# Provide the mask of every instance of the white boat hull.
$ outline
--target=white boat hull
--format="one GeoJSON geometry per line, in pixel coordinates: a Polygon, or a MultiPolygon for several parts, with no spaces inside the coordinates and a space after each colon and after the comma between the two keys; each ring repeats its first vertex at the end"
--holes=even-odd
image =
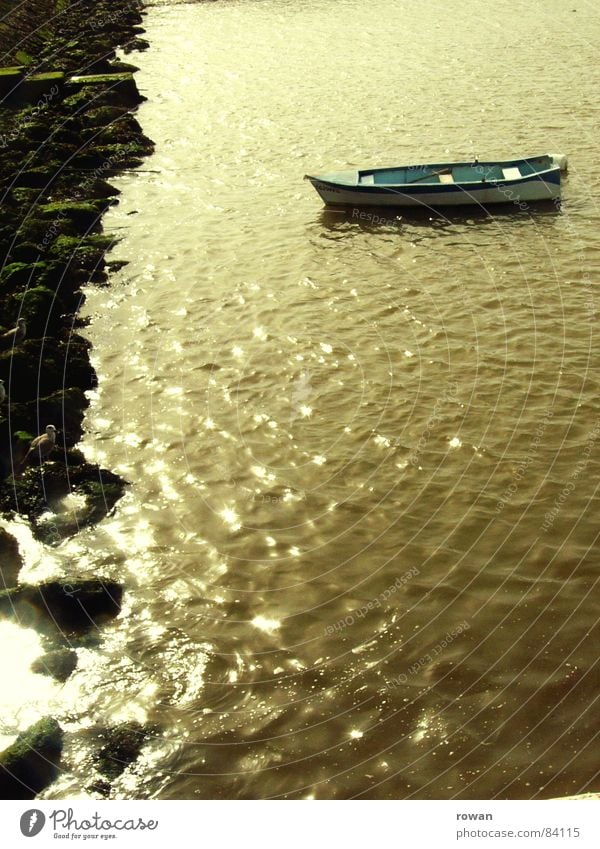
{"type": "Polygon", "coordinates": [[[462,189],[450,191],[422,192],[418,194],[405,193],[392,189],[368,193],[363,190],[354,190],[350,187],[332,186],[314,179],[310,181],[326,205],[397,207],[413,207],[434,208],[451,206],[476,205],[485,206],[498,203],[526,204],[531,201],[552,200],[560,197],[560,184],[548,183],[538,179],[525,182],[515,186],[503,185],[496,186],[488,184],[479,188],[462,189]]]}

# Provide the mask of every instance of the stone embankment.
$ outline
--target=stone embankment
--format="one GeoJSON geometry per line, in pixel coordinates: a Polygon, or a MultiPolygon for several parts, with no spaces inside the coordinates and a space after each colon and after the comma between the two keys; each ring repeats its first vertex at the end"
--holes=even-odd
{"type": "MultiPolygon", "coordinates": [[[[0,0],[0,365],[0,511],[7,520],[18,514],[28,520],[35,536],[51,547],[107,515],[124,492],[126,482],[115,474],[87,461],[75,446],[81,438],[88,391],[96,385],[96,376],[90,363],[89,344],[77,331],[82,325],[78,313],[88,283],[108,284],[111,264],[106,257],[113,241],[102,230],[102,214],[118,200],[119,191],[109,183],[112,176],[139,166],[153,148],[134,115],[142,98],[135,83],[135,66],[117,59],[116,49],[127,53],[149,47],[142,37],[143,4],[135,0],[0,0]],[[56,427],[56,444],[45,442],[31,451],[31,442],[51,424],[56,427]],[[77,513],[62,506],[66,496],[77,495],[77,513]]],[[[16,540],[0,527],[0,615],[39,632],[47,649],[32,669],[64,682],[77,666],[77,643],[120,611],[123,586],[105,576],[80,576],[75,563],[68,581],[52,581],[33,587],[18,582],[22,563],[16,540]]],[[[32,798],[53,780],[60,768],[63,732],[55,718],[46,717],[22,733],[11,747],[0,754],[0,798],[32,798]]],[[[113,778],[138,752],[146,730],[128,725],[97,730],[99,774],[113,778]]],[[[109,782],[100,779],[95,788],[101,795],[110,792],[109,782]]]]}

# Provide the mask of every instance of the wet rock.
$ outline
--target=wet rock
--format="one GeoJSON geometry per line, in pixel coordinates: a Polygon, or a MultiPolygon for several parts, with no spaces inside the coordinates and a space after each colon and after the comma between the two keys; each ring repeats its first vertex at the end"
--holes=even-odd
{"type": "Polygon", "coordinates": [[[107,198],[113,198],[117,196],[121,193],[119,189],[113,186],[107,182],[101,179],[96,179],[86,184],[85,189],[86,194],[90,197],[100,199],[107,198]]]}
{"type": "Polygon", "coordinates": [[[101,128],[97,136],[98,143],[103,145],[106,144],[126,144],[130,142],[141,145],[145,139],[141,127],[138,122],[130,113],[126,114],[101,128]]]}
{"type": "Polygon", "coordinates": [[[0,589],[16,587],[19,573],[22,567],[23,563],[19,550],[17,540],[3,528],[0,528],[0,589]]]}
{"type": "Polygon", "coordinates": [[[120,106],[104,106],[97,108],[88,110],[85,117],[86,123],[96,128],[103,128],[129,114],[130,110],[126,107],[120,106]]]}
{"type": "Polygon", "coordinates": [[[63,437],[64,444],[68,446],[74,445],[81,439],[83,432],[82,423],[89,401],[83,392],[77,387],[73,387],[63,390],[58,390],[50,395],[31,402],[18,403],[12,404],[11,425],[14,431],[27,431],[31,429],[37,432],[41,432],[47,423],[54,423],[63,437]]]}
{"type": "Polygon", "coordinates": [[[117,260],[115,261],[111,261],[107,262],[106,267],[110,273],[114,273],[119,271],[123,268],[130,264],[128,260],[117,260]]]}
{"type": "Polygon", "coordinates": [[[18,287],[27,286],[38,277],[43,278],[47,271],[47,265],[43,262],[30,263],[22,262],[13,262],[4,266],[0,273],[0,288],[5,291],[11,291],[18,287]]]}
{"type": "Polygon", "coordinates": [[[24,241],[13,246],[10,252],[11,259],[17,262],[28,263],[34,263],[40,259],[40,251],[38,247],[31,242],[24,241]]]}
{"type": "MultiPolygon", "coordinates": [[[[84,462],[78,465],[70,465],[69,458],[74,452],[64,452],[64,448],[58,446],[54,452],[61,460],[46,459],[41,466],[29,465],[21,475],[0,482],[0,509],[7,514],[16,511],[29,518],[34,536],[49,545],[57,545],[64,539],[79,532],[84,527],[99,522],[112,511],[116,503],[124,494],[126,482],[117,475],[109,471],[84,462]],[[72,497],[65,503],[67,496],[72,497]]],[[[14,439],[11,454],[4,455],[7,466],[12,455],[13,467],[18,471],[22,468],[17,457],[23,457],[30,440],[29,435],[20,434],[24,439],[17,443],[14,439]]],[[[39,463],[39,457],[30,459],[31,464],[39,463]]]]}
{"type": "Polygon", "coordinates": [[[50,248],[51,257],[60,262],[63,267],[80,268],[94,270],[103,262],[105,253],[111,249],[117,241],[113,238],[99,234],[84,237],[59,236],[50,248]]]}
{"type": "Polygon", "coordinates": [[[109,796],[112,789],[110,783],[104,780],[100,779],[91,784],[86,788],[88,792],[97,794],[105,798],[109,796]]]}
{"type": "Polygon", "coordinates": [[[38,249],[39,256],[38,261],[44,260],[42,255],[47,249],[48,245],[52,243],[58,235],[71,233],[73,228],[70,222],[66,219],[56,218],[50,222],[41,220],[35,217],[35,210],[32,210],[30,215],[22,219],[18,225],[16,233],[18,240],[33,243],[38,249]]]}
{"type": "Polygon", "coordinates": [[[147,99],[139,93],[133,74],[126,73],[113,73],[96,75],[74,76],[70,79],[66,87],[69,94],[87,90],[87,97],[91,100],[96,98],[99,93],[104,94],[109,92],[112,103],[128,106],[135,106],[147,99]]]}
{"type": "Polygon", "coordinates": [[[31,668],[33,672],[50,676],[62,683],[68,679],[77,666],[78,657],[76,651],[66,648],[49,651],[32,663],[31,668]]]}
{"type": "Polygon", "coordinates": [[[59,93],[63,88],[65,81],[65,74],[60,71],[54,71],[40,74],[30,74],[23,79],[10,95],[11,102],[16,104],[25,103],[35,104],[46,97],[52,97],[59,93]]]}
{"type": "Polygon", "coordinates": [[[37,213],[40,218],[48,221],[59,220],[66,220],[72,224],[76,231],[85,234],[97,226],[101,217],[110,205],[100,199],[74,202],[62,201],[42,205],[38,209],[37,213]]]}
{"type": "Polygon", "coordinates": [[[0,102],[11,95],[13,91],[15,91],[23,79],[24,71],[23,66],[10,67],[0,68],[0,102]]]}
{"type": "Polygon", "coordinates": [[[12,184],[17,187],[27,187],[43,189],[49,188],[56,178],[60,176],[63,166],[59,163],[49,164],[34,166],[16,172],[12,179],[12,184]]]}
{"type": "Polygon", "coordinates": [[[120,611],[123,592],[123,586],[113,581],[99,580],[74,580],[68,583],[53,581],[34,586],[21,586],[14,589],[0,591],[0,615],[13,618],[25,627],[35,627],[43,631],[48,624],[62,632],[79,632],[99,625],[117,616],[120,611]]]}
{"type": "Polygon", "coordinates": [[[81,287],[90,280],[101,283],[107,280],[105,255],[113,241],[101,235],[101,216],[119,192],[104,178],[140,164],[153,147],[131,113],[142,100],[132,75],[136,67],[116,59],[115,46],[128,42],[128,50],[147,46],[140,37],[143,5],[135,0],[120,2],[118,16],[109,0],[73,4],[43,0],[44,14],[34,14],[30,2],[17,5],[0,28],[0,44],[8,60],[23,65],[0,77],[0,90],[11,91],[15,81],[27,84],[29,93],[49,94],[40,105],[13,112],[5,125],[0,148],[0,187],[5,193],[0,212],[0,315],[4,324],[12,326],[18,315],[26,317],[28,337],[13,349],[0,352],[0,375],[7,383],[10,395],[0,413],[0,511],[18,511],[31,519],[36,536],[53,544],[61,535],[75,533],[83,525],[103,518],[123,493],[125,482],[87,462],[70,448],[81,435],[85,390],[95,387],[96,378],[89,361],[89,346],[71,332],[78,320],[75,316],[83,298],[81,287]],[[18,480],[7,480],[35,434],[40,433],[50,420],[59,427],[59,442],[51,458],[39,467],[32,463],[18,480]],[[76,76],[62,88],[64,73],[76,76]]]}
{"type": "Polygon", "coordinates": [[[109,779],[114,780],[133,762],[137,759],[150,733],[149,729],[135,722],[130,722],[122,725],[102,730],[98,735],[103,744],[96,755],[96,759],[98,770],[109,779]]]}
{"type": "Polygon", "coordinates": [[[38,337],[57,330],[62,324],[61,315],[70,305],[68,301],[57,298],[55,291],[44,286],[34,286],[21,293],[17,294],[6,300],[8,308],[12,314],[18,315],[26,320],[29,334],[38,337]]]}
{"type": "Polygon", "coordinates": [[[17,347],[0,353],[0,377],[10,389],[11,402],[29,401],[48,396],[67,387],[78,387],[82,392],[91,389],[96,385],[96,376],[88,358],[87,345],[74,334],[66,341],[49,338],[26,339],[17,347]]]}
{"type": "Polygon", "coordinates": [[[111,63],[111,71],[115,73],[135,73],[139,71],[139,67],[128,62],[124,62],[119,60],[113,60],[111,63]]]}
{"type": "Polygon", "coordinates": [[[29,212],[39,202],[41,195],[39,189],[23,187],[14,187],[10,193],[10,199],[13,205],[22,207],[29,212]]]}
{"type": "Polygon", "coordinates": [[[111,168],[115,170],[135,168],[143,164],[143,158],[153,152],[153,144],[150,142],[147,144],[141,141],[130,142],[114,144],[104,144],[97,148],[97,155],[102,161],[111,163],[111,168]]]}
{"type": "Polygon", "coordinates": [[[63,744],[63,732],[56,720],[47,716],[19,735],[16,741],[0,754],[0,798],[7,800],[12,799],[32,799],[52,782],[57,775],[63,744]]]}
{"type": "Polygon", "coordinates": [[[143,51],[149,49],[150,45],[148,41],[144,39],[138,38],[134,38],[129,41],[123,46],[123,51],[127,54],[135,50],[139,51],[143,51]]]}

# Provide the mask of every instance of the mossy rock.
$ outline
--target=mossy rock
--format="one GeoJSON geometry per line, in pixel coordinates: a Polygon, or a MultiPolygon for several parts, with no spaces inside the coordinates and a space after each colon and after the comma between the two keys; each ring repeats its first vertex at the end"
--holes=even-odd
{"type": "Polygon", "coordinates": [[[12,295],[17,290],[40,286],[55,290],[62,281],[63,267],[56,261],[41,261],[32,263],[14,262],[6,265],[0,274],[0,291],[12,295]]]}
{"type": "Polygon", "coordinates": [[[134,51],[138,51],[142,52],[150,48],[150,44],[147,40],[140,38],[136,37],[127,41],[123,46],[124,53],[128,54],[134,51]]]}
{"type": "Polygon", "coordinates": [[[124,586],[114,581],[98,579],[74,579],[66,582],[51,581],[35,586],[23,585],[13,589],[0,591],[0,616],[14,619],[25,627],[34,627],[44,631],[57,629],[62,633],[77,633],[95,627],[112,619],[120,613],[124,586]]]}
{"type": "MultiPolygon", "coordinates": [[[[80,531],[82,527],[95,524],[107,516],[124,493],[126,482],[117,475],[96,465],[83,462],[78,465],[72,465],[72,451],[67,451],[62,447],[56,447],[55,452],[57,459],[47,459],[39,466],[29,465],[20,476],[0,483],[0,509],[6,513],[15,511],[29,518],[34,536],[49,545],[55,545],[80,531]],[[70,495],[82,495],[86,503],[75,511],[62,505],[63,499],[70,495]],[[47,518],[49,510],[53,515],[51,521],[47,518]]],[[[23,450],[15,444],[13,448],[13,456],[23,450]]],[[[30,440],[23,444],[28,446],[30,440]]]]}
{"type": "Polygon", "coordinates": [[[13,296],[9,303],[10,312],[26,319],[29,336],[38,337],[45,335],[50,331],[55,330],[61,325],[61,316],[67,306],[61,299],[57,298],[53,290],[43,286],[35,286],[22,293],[13,296]]]}
{"type": "Polygon", "coordinates": [[[24,139],[37,144],[42,144],[48,141],[51,133],[51,129],[48,123],[43,121],[34,121],[22,127],[22,135],[24,139]]]}
{"type": "Polygon", "coordinates": [[[102,128],[96,137],[99,144],[103,145],[110,144],[122,144],[127,145],[131,143],[136,145],[136,150],[146,149],[144,145],[146,139],[138,122],[133,116],[127,114],[121,118],[110,123],[102,128]]]}
{"type": "Polygon", "coordinates": [[[12,182],[14,186],[48,189],[57,178],[61,176],[63,169],[63,164],[54,162],[41,165],[33,165],[16,173],[12,179],[12,182]]]}
{"type": "Polygon", "coordinates": [[[145,156],[149,155],[153,151],[150,149],[145,149],[143,145],[136,142],[120,144],[107,144],[99,146],[96,150],[97,157],[103,162],[109,162],[111,171],[118,171],[122,169],[133,169],[139,167],[143,164],[145,156]]]}
{"type": "Polygon", "coordinates": [[[16,187],[11,190],[11,195],[15,202],[17,204],[26,212],[28,212],[37,206],[41,201],[42,196],[39,190],[34,188],[16,187]]]}
{"type": "Polygon", "coordinates": [[[86,125],[96,128],[102,128],[120,119],[124,116],[129,114],[130,110],[126,107],[120,106],[104,106],[88,110],[85,117],[86,125]]]}
{"type": "Polygon", "coordinates": [[[72,649],[63,648],[50,651],[46,653],[32,663],[31,668],[33,672],[45,675],[50,676],[61,682],[66,681],[74,671],[77,665],[78,659],[77,653],[72,649]]]}
{"type": "Polygon", "coordinates": [[[55,220],[59,221],[65,219],[71,222],[80,232],[86,232],[99,224],[99,220],[108,207],[107,203],[101,200],[74,201],[61,201],[42,205],[38,207],[37,213],[41,219],[51,221],[55,220]]]}
{"type": "Polygon", "coordinates": [[[103,266],[104,255],[115,243],[115,239],[98,234],[93,234],[85,237],[59,236],[50,248],[51,256],[65,265],[92,270],[103,266]]]}
{"type": "Polygon", "coordinates": [[[98,199],[111,199],[116,197],[121,194],[120,190],[103,179],[99,178],[87,183],[84,187],[84,190],[88,197],[98,199]]]}
{"type": "Polygon", "coordinates": [[[0,101],[11,96],[13,91],[21,84],[23,77],[23,67],[8,67],[4,68],[0,68],[0,101]]]}
{"type": "Polygon", "coordinates": [[[39,260],[41,252],[37,246],[31,242],[24,241],[14,245],[11,249],[11,259],[14,261],[30,264],[39,260]]]}
{"type": "Polygon", "coordinates": [[[50,244],[60,235],[72,235],[73,231],[73,227],[71,223],[68,219],[54,219],[50,222],[34,217],[33,214],[23,219],[18,226],[17,233],[17,238],[21,241],[27,241],[36,245],[39,249],[40,253],[46,252],[50,244]]]}
{"type": "Polygon", "coordinates": [[[55,71],[50,73],[25,75],[18,83],[13,90],[9,92],[4,102],[16,109],[24,104],[34,105],[49,102],[62,91],[65,83],[65,73],[60,71],[55,71]]]}
{"type": "Polygon", "coordinates": [[[3,528],[0,528],[0,588],[8,588],[16,586],[19,573],[23,564],[17,540],[3,528]]]}
{"type": "Polygon", "coordinates": [[[128,62],[124,62],[120,60],[113,60],[111,63],[111,71],[115,73],[137,73],[140,69],[139,67],[133,64],[128,62]]]}
{"type": "Polygon", "coordinates": [[[36,63],[34,57],[24,50],[17,50],[15,53],[15,59],[20,63],[25,66],[32,65],[36,63]]]}
{"type": "Polygon", "coordinates": [[[146,99],[139,92],[133,75],[129,73],[103,74],[71,77],[67,85],[67,92],[85,91],[91,99],[101,94],[108,95],[113,104],[132,106],[138,104],[146,99]]]}
{"type": "Polygon", "coordinates": [[[0,272],[0,287],[9,291],[19,287],[29,285],[34,277],[36,272],[45,269],[45,263],[12,262],[4,266],[0,272]]]}
{"type": "MultiPolygon", "coordinates": [[[[35,433],[42,432],[46,424],[53,423],[57,428],[62,438],[61,441],[67,446],[73,446],[79,442],[83,434],[82,423],[89,401],[85,394],[77,387],[73,387],[55,392],[48,396],[26,403],[13,403],[11,407],[11,426],[15,435],[25,431],[28,435],[31,430],[35,433]]],[[[9,385],[6,390],[10,392],[11,387],[9,385]]],[[[30,436],[28,442],[34,437],[30,436]]]]}
{"type": "Polygon", "coordinates": [[[0,376],[11,389],[11,398],[13,402],[34,400],[71,387],[76,387],[83,391],[94,388],[97,384],[95,373],[89,361],[87,344],[75,335],[71,335],[67,342],[51,338],[25,339],[16,349],[0,352],[0,376]]]}
{"type": "Polygon", "coordinates": [[[17,740],[0,754],[0,798],[7,800],[17,800],[32,799],[53,782],[58,773],[58,768],[63,746],[63,732],[56,720],[47,716],[18,736],[17,740]]]}
{"type": "Polygon", "coordinates": [[[132,763],[137,759],[150,734],[150,730],[136,722],[129,722],[110,728],[102,729],[98,735],[102,744],[95,756],[98,771],[111,780],[114,780],[132,763]]]}

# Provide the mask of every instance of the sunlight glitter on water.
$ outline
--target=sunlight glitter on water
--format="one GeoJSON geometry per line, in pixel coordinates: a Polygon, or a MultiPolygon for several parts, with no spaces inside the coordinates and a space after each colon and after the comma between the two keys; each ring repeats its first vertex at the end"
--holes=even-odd
{"type": "Polygon", "coordinates": [[[0,690],[0,751],[12,742],[18,732],[23,730],[48,713],[50,704],[59,695],[61,687],[49,676],[32,672],[30,668],[32,662],[43,654],[42,638],[33,630],[25,629],[11,622],[0,621],[0,645],[10,646],[10,651],[0,652],[0,675],[4,682],[10,682],[10,687],[4,685],[0,690]]]}
{"type": "MultiPolygon", "coordinates": [[[[150,465],[146,446],[129,446],[127,473],[153,532],[146,553],[127,499],[117,506],[117,552],[133,552],[133,575],[151,593],[150,614],[179,636],[162,653],[137,642],[148,669],[130,675],[158,681],[160,713],[182,737],[171,776],[154,783],[175,796],[307,794],[303,786],[313,783],[316,797],[346,798],[366,790],[364,771],[353,754],[328,755],[343,733],[366,731],[344,748],[364,751],[390,780],[372,791],[383,798],[448,793],[438,750],[440,704],[451,727],[467,729],[454,748],[465,766],[454,786],[467,794],[529,793],[531,763],[569,782],[598,768],[576,754],[573,733],[590,740],[594,730],[568,696],[545,733],[537,720],[558,693],[549,654],[531,660],[531,639],[545,645],[551,628],[557,655],[570,651],[598,617],[585,595],[593,568],[584,560],[582,579],[564,580],[549,619],[543,611],[543,569],[567,575],[592,544],[596,456],[589,459],[589,486],[577,486],[550,533],[529,554],[557,480],[568,480],[598,396],[596,350],[576,279],[584,280],[596,229],[593,109],[596,63],[587,34],[558,0],[521,8],[523,26],[537,27],[538,38],[507,47],[505,22],[515,10],[502,0],[483,18],[479,2],[410,14],[403,3],[345,4],[345,16],[330,2],[189,4],[162,2],[148,17],[152,49],[140,56],[145,91],[161,93],[140,107],[140,121],[158,145],[150,171],[122,178],[120,204],[106,216],[128,234],[115,252],[132,263],[117,275],[118,297],[106,289],[89,297],[104,391],[95,398],[106,465],[114,467],[114,397],[123,395],[123,432],[144,432],[168,422],[177,434],[163,444],[164,469],[150,465]],[[389,215],[381,228],[326,209],[300,178],[309,161],[316,170],[472,156],[473,145],[493,157],[546,148],[551,135],[558,148],[577,148],[577,165],[565,179],[564,210],[435,216],[389,215]],[[418,678],[381,696],[379,670],[398,662],[399,647],[408,633],[419,635],[413,659],[423,656],[466,616],[474,638],[445,645],[422,689],[418,678]],[[282,759],[276,778],[267,770],[239,777],[240,769],[264,764],[244,713],[245,699],[257,694],[290,732],[276,744],[282,759]],[[168,665],[201,681],[193,661],[177,666],[178,659],[202,650],[192,638],[209,636],[207,675],[182,713],[173,694],[186,694],[161,668],[168,665]],[[483,766],[478,745],[491,727],[510,727],[517,744],[489,746],[494,771],[483,766]],[[536,455],[499,521],[493,506],[510,485],[519,458],[536,455]],[[183,387],[184,394],[149,410],[148,399],[160,397],[145,371],[150,364],[165,386],[183,387]],[[392,712],[393,719],[367,734],[362,699],[392,712]],[[226,724],[233,751],[243,742],[247,752],[207,764],[226,724]],[[243,688],[224,685],[249,678],[250,665],[233,656],[256,657],[268,643],[261,674],[243,688]],[[135,331],[135,361],[123,364],[123,341],[112,332],[118,324],[135,331]],[[504,81],[485,120],[481,122],[481,94],[495,77],[504,81]],[[535,727],[530,751],[504,704],[523,705],[522,730],[535,727]],[[537,79],[536,121],[522,99],[522,79],[537,79]],[[531,441],[545,406],[556,412],[534,453],[531,441]],[[211,725],[209,699],[218,690],[228,713],[211,725]],[[521,601],[530,580],[536,589],[535,621],[521,601]],[[271,683],[272,670],[302,672],[295,683],[271,683]],[[555,623],[578,606],[581,632],[555,623]],[[327,679],[327,711],[313,703],[321,677],[327,679]],[[420,574],[406,585],[393,582],[415,564],[420,574]],[[361,32],[361,48],[348,62],[347,45],[361,32]],[[472,685],[470,704],[455,699],[457,690],[472,685]],[[311,756],[297,764],[298,738],[311,756]],[[310,366],[310,396],[299,374],[310,366]],[[190,470],[180,476],[182,443],[190,470]],[[398,59],[398,38],[413,46],[398,59]],[[510,697],[487,709],[503,687],[510,697]],[[506,69],[518,54],[518,76],[506,69]],[[161,496],[161,473],[172,497],[161,496]],[[571,97],[574,78],[584,95],[571,97]],[[514,674],[531,663],[536,673],[514,674]],[[325,658],[316,677],[314,657],[325,658]],[[196,144],[198,126],[208,144],[196,144]]],[[[598,651],[589,646],[580,667],[593,665],[598,651]]],[[[100,532],[103,557],[111,558],[111,540],[100,532]]],[[[114,688],[107,668],[94,686],[114,688]]]]}
{"type": "Polygon", "coordinates": [[[281,626],[281,622],[277,619],[266,617],[262,615],[257,615],[251,620],[251,624],[256,628],[268,634],[274,634],[281,626]]]}

